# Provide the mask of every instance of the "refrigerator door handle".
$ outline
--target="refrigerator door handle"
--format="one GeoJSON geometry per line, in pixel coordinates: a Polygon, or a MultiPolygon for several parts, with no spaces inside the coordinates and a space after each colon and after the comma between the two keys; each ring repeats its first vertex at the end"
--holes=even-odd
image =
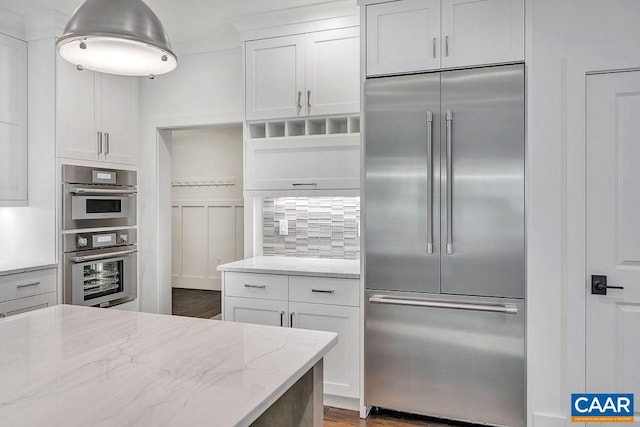
{"type": "Polygon", "coordinates": [[[447,110],[446,113],[446,254],[453,254],[452,233],[452,182],[453,178],[452,163],[452,125],[453,117],[452,110],[447,110]]]}
{"type": "Polygon", "coordinates": [[[426,119],[427,121],[427,168],[426,172],[427,176],[426,181],[427,192],[426,196],[427,200],[426,225],[427,249],[427,254],[433,254],[433,114],[431,111],[427,111],[426,119]]]}
{"type": "Polygon", "coordinates": [[[507,314],[517,314],[518,310],[517,306],[512,304],[483,304],[477,303],[455,302],[443,300],[436,300],[417,298],[396,298],[391,296],[379,295],[372,295],[369,299],[369,303],[376,304],[382,304],[397,305],[421,307],[459,310],[474,311],[489,312],[507,314]]]}

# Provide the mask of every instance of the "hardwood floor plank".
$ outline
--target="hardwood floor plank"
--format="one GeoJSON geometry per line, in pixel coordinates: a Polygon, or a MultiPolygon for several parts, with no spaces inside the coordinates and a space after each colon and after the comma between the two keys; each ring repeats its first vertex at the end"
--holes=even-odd
{"type": "Polygon", "coordinates": [[[359,419],[359,412],[329,407],[325,407],[324,412],[324,427],[413,427],[417,426],[428,427],[436,427],[469,426],[469,424],[459,423],[448,423],[426,417],[417,416],[391,411],[382,410],[378,412],[371,413],[366,419],[359,419]]]}
{"type": "Polygon", "coordinates": [[[202,290],[178,288],[172,288],[172,314],[182,316],[205,318],[211,318],[221,312],[221,291],[202,290]]]}

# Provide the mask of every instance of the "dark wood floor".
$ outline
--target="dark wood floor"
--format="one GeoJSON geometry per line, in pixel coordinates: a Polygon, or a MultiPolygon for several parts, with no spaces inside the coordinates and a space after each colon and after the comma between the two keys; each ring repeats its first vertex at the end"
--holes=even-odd
{"type": "Polygon", "coordinates": [[[414,416],[391,411],[379,410],[381,411],[373,412],[365,419],[360,419],[358,412],[329,407],[325,407],[324,412],[324,427],[379,427],[383,426],[392,427],[411,427],[415,426],[430,427],[445,427],[470,425],[468,424],[448,424],[441,421],[426,417],[414,416]]]}
{"type": "Polygon", "coordinates": [[[221,313],[221,291],[200,290],[179,288],[172,288],[172,314],[175,315],[202,318],[211,318],[221,313]]]}

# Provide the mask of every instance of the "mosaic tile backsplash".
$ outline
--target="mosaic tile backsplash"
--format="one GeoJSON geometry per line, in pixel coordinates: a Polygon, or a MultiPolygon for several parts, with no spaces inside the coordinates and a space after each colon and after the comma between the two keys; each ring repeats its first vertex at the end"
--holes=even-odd
{"type": "Polygon", "coordinates": [[[264,198],[263,203],[263,254],[267,256],[283,256],[317,258],[350,259],[360,259],[360,238],[357,233],[360,221],[360,197],[284,197],[282,198],[264,198]],[[288,220],[288,235],[279,235],[279,220],[288,220]]]}

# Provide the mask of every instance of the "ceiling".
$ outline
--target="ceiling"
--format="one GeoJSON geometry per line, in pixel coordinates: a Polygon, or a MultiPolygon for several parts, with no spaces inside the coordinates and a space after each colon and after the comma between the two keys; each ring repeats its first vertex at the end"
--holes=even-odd
{"type": "MultiPolygon", "coordinates": [[[[214,39],[225,42],[237,41],[240,37],[230,21],[243,16],[322,3],[332,3],[336,0],[144,0],[160,18],[173,44],[177,44],[195,40],[214,39]]],[[[70,16],[82,0],[0,0],[0,7],[21,15],[25,15],[44,10],[56,10],[70,16]]]]}

